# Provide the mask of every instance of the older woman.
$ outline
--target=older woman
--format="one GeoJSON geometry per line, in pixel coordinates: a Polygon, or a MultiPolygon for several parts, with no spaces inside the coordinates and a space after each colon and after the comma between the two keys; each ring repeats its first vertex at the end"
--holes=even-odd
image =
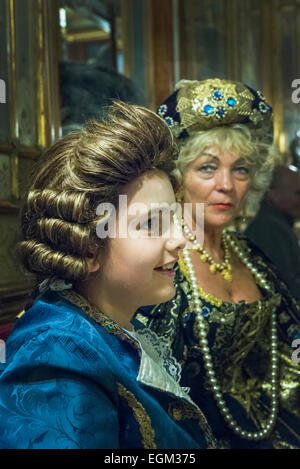
{"type": "Polygon", "coordinates": [[[20,246],[20,252],[25,266],[39,284],[40,293],[32,305],[18,321],[6,345],[7,364],[0,378],[0,448],[63,448],[67,449],[102,448],[117,449],[142,448],[177,448],[199,449],[213,446],[213,439],[204,415],[179,384],[180,366],[171,356],[166,344],[148,331],[132,331],[130,320],[136,309],[143,305],[166,301],[174,296],[174,263],[185,242],[180,231],[172,225],[158,236],[151,236],[152,225],[159,223],[160,214],[153,209],[152,204],[163,205],[166,210],[175,203],[174,191],[166,173],[170,168],[175,148],[173,138],[167,127],[156,114],[143,108],[119,103],[110,109],[107,121],[91,121],[84,129],[65,137],[48,150],[37,166],[23,211],[23,240],[20,246]],[[106,223],[113,228],[107,235],[106,223]]]}
{"type": "Polygon", "coordinates": [[[143,308],[137,314],[137,319],[147,325],[161,336],[169,338],[174,354],[183,366],[182,385],[190,387],[192,397],[204,411],[221,448],[300,448],[300,416],[299,365],[292,361],[292,341],[299,336],[299,306],[291,296],[275,269],[261,252],[231,228],[236,217],[249,204],[253,205],[267,187],[276,159],[276,153],[269,141],[271,110],[263,95],[240,83],[216,79],[202,81],[180,81],[178,88],[160,107],[158,112],[171,128],[181,146],[174,173],[181,186],[177,193],[178,200],[185,206],[192,206],[191,216],[184,216],[182,222],[188,244],[180,257],[176,276],[177,294],[173,300],[152,308],[143,308]],[[197,212],[198,203],[204,204],[204,225],[197,212]],[[204,244],[199,231],[204,226],[204,244]]]}

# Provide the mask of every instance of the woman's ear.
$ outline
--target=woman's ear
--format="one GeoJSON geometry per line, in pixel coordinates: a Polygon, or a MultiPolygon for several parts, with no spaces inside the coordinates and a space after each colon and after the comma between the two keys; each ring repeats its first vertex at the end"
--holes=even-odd
{"type": "Polygon", "coordinates": [[[89,273],[97,272],[100,268],[100,253],[92,252],[88,252],[86,259],[87,264],[89,273]]]}

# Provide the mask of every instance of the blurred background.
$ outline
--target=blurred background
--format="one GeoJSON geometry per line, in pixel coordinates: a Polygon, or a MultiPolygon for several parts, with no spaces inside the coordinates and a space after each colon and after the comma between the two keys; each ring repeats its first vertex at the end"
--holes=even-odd
{"type": "Polygon", "coordinates": [[[300,103],[292,102],[292,82],[298,78],[300,86],[300,0],[0,0],[0,252],[0,324],[12,322],[21,309],[29,287],[28,281],[19,266],[15,253],[15,245],[19,238],[19,208],[27,188],[32,167],[44,149],[61,136],[81,126],[87,118],[101,116],[112,99],[116,98],[155,109],[173,90],[176,83],[182,78],[199,80],[215,77],[243,81],[252,87],[263,91],[274,111],[274,139],[282,154],[286,165],[300,166],[300,103]]]}

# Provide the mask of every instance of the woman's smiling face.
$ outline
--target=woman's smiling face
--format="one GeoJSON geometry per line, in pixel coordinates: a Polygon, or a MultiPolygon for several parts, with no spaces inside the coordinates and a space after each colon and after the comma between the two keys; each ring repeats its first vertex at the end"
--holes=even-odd
{"type": "Polygon", "coordinates": [[[239,212],[249,187],[250,179],[250,166],[245,160],[238,155],[222,150],[217,147],[209,147],[204,150],[201,155],[188,165],[183,178],[182,196],[185,203],[204,203],[204,223],[211,226],[219,227],[227,225],[239,212]]]}
{"type": "Polygon", "coordinates": [[[165,215],[170,217],[169,232],[164,232],[162,221],[162,212],[151,211],[152,205],[170,207],[176,202],[172,186],[167,176],[161,171],[153,170],[139,177],[131,183],[126,185],[122,190],[122,196],[127,195],[127,208],[122,208],[117,211],[116,231],[117,237],[108,240],[107,248],[100,263],[99,276],[99,289],[103,290],[119,303],[124,302],[136,309],[140,306],[165,302],[172,298],[175,294],[174,279],[175,274],[174,270],[164,270],[170,266],[173,266],[178,258],[178,251],[185,246],[185,241],[181,231],[174,223],[172,215],[166,210],[165,215]],[[133,231],[124,237],[118,236],[119,228],[125,226],[133,231]],[[151,231],[158,228],[158,236],[151,236],[151,231]],[[139,206],[143,208],[137,217],[135,208],[139,206]]]}

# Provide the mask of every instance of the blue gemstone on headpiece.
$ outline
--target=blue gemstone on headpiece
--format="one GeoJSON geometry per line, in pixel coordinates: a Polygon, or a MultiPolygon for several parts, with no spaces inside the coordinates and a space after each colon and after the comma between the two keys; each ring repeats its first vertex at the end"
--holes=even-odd
{"type": "Polygon", "coordinates": [[[266,110],[268,110],[266,104],[265,106],[264,102],[261,102],[260,101],[259,106],[260,111],[264,113],[268,111],[266,110]]]}
{"type": "Polygon", "coordinates": [[[216,114],[219,116],[217,117],[224,117],[225,113],[225,110],[223,108],[221,108],[219,109],[218,110],[216,114]]]}
{"type": "Polygon", "coordinates": [[[167,111],[167,105],[163,104],[159,107],[158,111],[157,111],[160,116],[164,116],[167,111]]]}
{"type": "Polygon", "coordinates": [[[169,127],[172,127],[174,124],[174,122],[172,118],[171,117],[167,117],[166,116],[165,121],[169,127]]]}
{"type": "Polygon", "coordinates": [[[205,307],[203,307],[202,310],[202,315],[203,317],[207,317],[209,314],[209,310],[205,307]]]}
{"type": "Polygon", "coordinates": [[[299,337],[299,330],[298,332],[297,330],[293,332],[292,337],[294,339],[300,338],[299,337]]]}
{"type": "Polygon", "coordinates": [[[216,99],[220,99],[222,96],[222,95],[221,91],[218,90],[214,92],[214,96],[216,99]]]}
{"type": "Polygon", "coordinates": [[[269,111],[272,111],[272,105],[269,105],[268,107],[269,111]]]}
{"type": "Polygon", "coordinates": [[[236,102],[236,101],[235,99],[231,97],[232,98],[228,98],[227,103],[228,105],[232,107],[235,106],[236,102]]]}
{"type": "Polygon", "coordinates": [[[213,112],[213,107],[210,105],[205,105],[203,109],[206,114],[212,114],[213,112]]]}

